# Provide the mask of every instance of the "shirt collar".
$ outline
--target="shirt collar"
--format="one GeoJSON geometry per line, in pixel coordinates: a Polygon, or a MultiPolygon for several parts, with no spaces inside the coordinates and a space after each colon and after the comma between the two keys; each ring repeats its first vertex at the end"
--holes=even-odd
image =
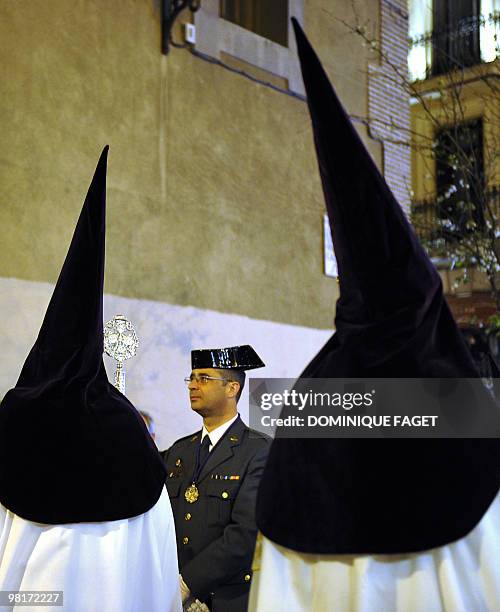
{"type": "Polygon", "coordinates": [[[209,435],[211,443],[208,450],[211,450],[216,445],[223,436],[230,426],[235,422],[239,415],[240,414],[236,414],[232,419],[224,423],[210,432],[206,431],[205,425],[203,425],[201,441],[205,438],[206,435],[209,435]]]}

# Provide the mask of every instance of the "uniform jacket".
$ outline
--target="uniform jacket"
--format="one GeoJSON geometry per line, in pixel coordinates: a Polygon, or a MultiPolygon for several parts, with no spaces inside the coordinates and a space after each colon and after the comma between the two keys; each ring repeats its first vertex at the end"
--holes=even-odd
{"type": "Polygon", "coordinates": [[[191,504],[185,498],[185,492],[191,483],[196,460],[196,454],[201,438],[201,431],[180,439],[162,453],[167,469],[167,487],[175,519],[180,573],[194,596],[210,604],[212,612],[244,612],[246,608],[252,573],[251,567],[257,531],[255,520],[255,509],[257,490],[270,445],[270,439],[248,428],[238,417],[219,442],[212,450],[198,480],[199,499],[191,504]]]}

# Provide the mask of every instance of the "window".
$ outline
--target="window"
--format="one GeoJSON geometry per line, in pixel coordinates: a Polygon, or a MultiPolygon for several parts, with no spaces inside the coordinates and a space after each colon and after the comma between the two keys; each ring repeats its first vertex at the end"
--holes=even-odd
{"type": "Polygon", "coordinates": [[[202,0],[200,9],[194,15],[196,30],[195,50],[203,54],[216,59],[234,69],[239,70],[259,80],[279,88],[303,95],[304,91],[290,17],[294,16],[299,22],[303,24],[304,0],[202,0]]]}
{"type": "Polygon", "coordinates": [[[485,196],[483,152],[483,125],[481,119],[440,130],[436,138],[436,162],[437,212],[440,219],[445,221],[444,227],[449,238],[457,237],[465,232],[474,231],[474,223],[478,226],[484,225],[484,200],[485,196]]]}
{"type": "Polygon", "coordinates": [[[493,62],[499,54],[500,26],[500,0],[409,0],[409,33],[410,39],[408,61],[410,77],[414,80],[445,73],[456,68],[466,68],[482,62],[493,62]]]}
{"type": "Polygon", "coordinates": [[[434,0],[433,7],[433,18],[434,22],[433,35],[433,51],[432,74],[435,75],[445,73],[455,68],[472,66],[480,62],[479,30],[480,20],[480,0],[434,0]]]}
{"type": "Polygon", "coordinates": [[[224,19],[262,36],[283,46],[288,47],[288,0],[248,0],[220,0],[220,16],[224,19]]]}
{"type": "Polygon", "coordinates": [[[409,75],[411,80],[423,80],[429,76],[429,70],[432,60],[432,47],[431,43],[432,33],[432,4],[422,0],[410,0],[409,7],[409,40],[408,63],[409,75]]]}

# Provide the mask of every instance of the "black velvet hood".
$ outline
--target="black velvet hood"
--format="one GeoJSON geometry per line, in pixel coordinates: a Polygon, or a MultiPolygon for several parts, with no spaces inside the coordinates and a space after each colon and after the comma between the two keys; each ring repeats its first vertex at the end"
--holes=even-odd
{"type": "MultiPolygon", "coordinates": [[[[300,378],[475,378],[479,375],[444,298],[439,275],[419,243],[409,223],[351,123],[315,53],[297,22],[293,20],[325,199],[330,220],[339,273],[340,295],[336,310],[336,333],[306,368],[300,378]]],[[[465,536],[480,520],[500,488],[500,441],[496,439],[277,439],[273,442],[258,494],[257,523],[264,535],[274,542],[297,551],[329,554],[402,553],[438,547],[465,536]]]]}
{"type": "Polygon", "coordinates": [[[161,459],[140,415],[129,401],[108,381],[103,362],[103,287],[104,281],[106,173],[108,146],[101,155],[75,230],[72,241],[37,339],[26,360],[16,386],[7,393],[0,406],[0,503],[20,517],[40,523],[57,524],[116,520],[140,515],[150,509],[158,500],[165,482],[165,472],[161,459]]]}

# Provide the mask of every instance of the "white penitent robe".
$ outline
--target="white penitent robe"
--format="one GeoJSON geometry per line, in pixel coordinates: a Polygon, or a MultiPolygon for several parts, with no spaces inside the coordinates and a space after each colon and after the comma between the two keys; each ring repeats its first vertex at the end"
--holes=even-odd
{"type": "MultiPolygon", "coordinates": [[[[52,607],[53,611],[81,612],[178,612],[182,610],[180,595],[174,523],[168,495],[164,489],[159,500],[148,512],[133,518],[99,523],[79,523],[60,525],[47,525],[24,520],[0,505],[0,590],[9,591],[63,591],[63,607],[52,607]]],[[[21,606],[12,608],[1,606],[0,610],[39,611],[40,607],[21,606]]]]}
{"type": "Polygon", "coordinates": [[[259,568],[254,574],[250,597],[249,612],[387,612],[500,612],[500,496],[499,494],[476,528],[463,539],[445,546],[420,553],[393,555],[322,555],[297,553],[263,538],[259,568]]]}

